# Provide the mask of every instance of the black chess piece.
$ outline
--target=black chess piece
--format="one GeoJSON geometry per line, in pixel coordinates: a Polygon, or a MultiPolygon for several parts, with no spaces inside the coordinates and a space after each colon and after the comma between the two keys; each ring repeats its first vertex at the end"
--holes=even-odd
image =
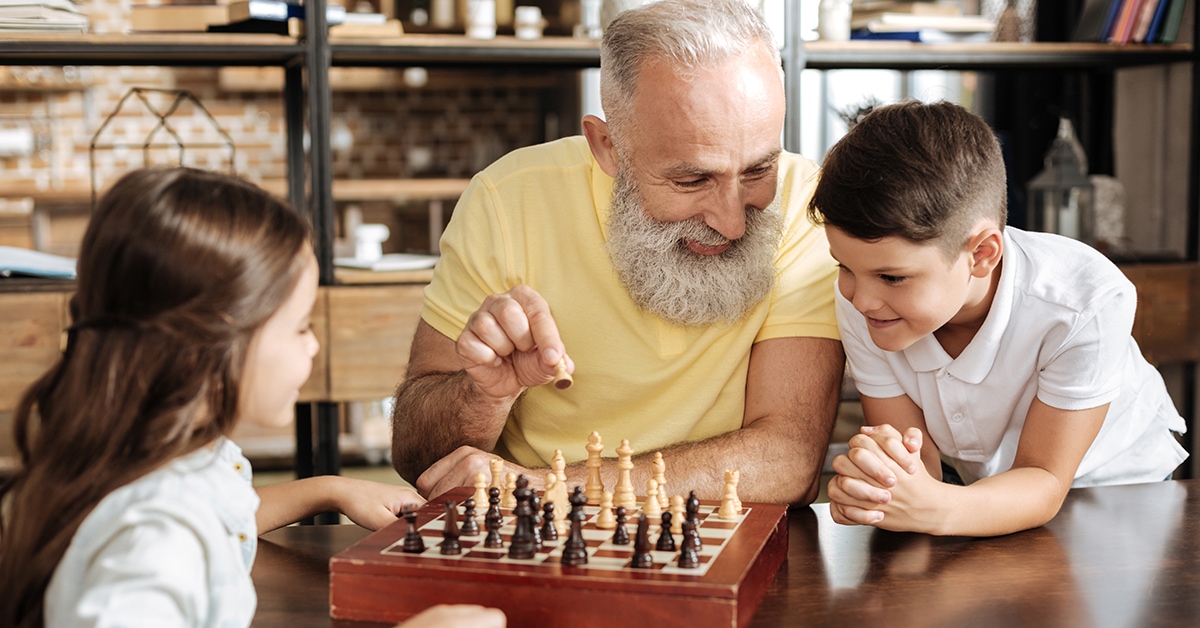
{"type": "Polygon", "coordinates": [[[571,506],[571,511],[568,516],[571,521],[569,536],[565,544],[561,559],[562,564],[568,566],[576,566],[588,563],[587,545],[582,533],[582,526],[587,517],[583,506],[588,502],[582,486],[576,486],[573,492],[568,499],[571,506]]]}
{"type": "Polygon", "coordinates": [[[461,545],[459,541],[459,527],[457,521],[457,503],[452,501],[447,501],[445,504],[445,523],[443,533],[443,541],[440,546],[440,553],[443,555],[456,555],[461,553],[461,545]]]}
{"type": "Polygon", "coordinates": [[[626,526],[627,516],[625,508],[622,505],[615,508],[616,520],[616,528],[612,540],[613,545],[628,545],[631,541],[626,526]]]}
{"type": "Polygon", "coordinates": [[[689,492],[689,495],[685,503],[685,514],[686,512],[685,522],[689,522],[698,528],[700,525],[699,513],[700,501],[693,490],[689,492]]]}
{"type": "Polygon", "coordinates": [[[683,522],[683,539],[677,564],[680,568],[691,569],[699,567],[700,563],[695,540],[698,536],[698,532],[695,525],[688,521],[683,522]]]}
{"type": "Polygon", "coordinates": [[[630,567],[635,568],[649,568],[653,566],[653,557],[650,551],[651,545],[649,539],[649,522],[648,517],[639,517],[635,535],[634,546],[634,553],[631,562],[630,567]]]}
{"type": "Polygon", "coordinates": [[[464,508],[463,519],[460,530],[461,536],[476,536],[480,534],[480,530],[476,516],[476,505],[474,499],[469,497],[463,503],[464,508]]]}
{"type": "Polygon", "coordinates": [[[403,552],[408,553],[420,553],[424,552],[426,548],[422,537],[418,531],[416,524],[417,520],[417,509],[410,507],[405,507],[402,514],[407,524],[407,530],[402,547],[403,552]]]}
{"type": "Polygon", "coordinates": [[[489,506],[487,511],[485,514],[485,523],[487,518],[493,516],[498,520],[503,520],[503,516],[500,507],[501,498],[500,494],[501,490],[497,487],[490,487],[488,491],[488,500],[489,506]]]}
{"type": "Polygon", "coordinates": [[[543,519],[540,498],[535,490],[531,490],[530,504],[530,508],[533,518],[531,527],[535,548],[540,551],[543,547],[543,537],[541,528],[543,519]]]}
{"type": "Polygon", "coordinates": [[[656,543],[656,550],[661,551],[675,551],[676,547],[670,529],[672,521],[672,514],[669,512],[662,512],[662,523],[659,537],[656,543]]]}
{"type": "Polygon", "coordinates": [[[523,473],[516,478],[516,487],[513,493],[516,500],[516,505],[513,512],[515,517],[515,528],[510,540],[508,556],[513,559],[532,559],[536,555],[537,547],[534,541],[533,528],[533,517],[530,502],[533,490],[528,487],[528,479],[523,473]]]}
{"type": "Polygon", "coordinates": [[[558,535],[557,530],[554,524],[554,514],[555,504],[552,502],[548,502],[543,505],[543,521],[541,529],[541,536],[544,541],[552,541],[558,539],[558,535]]]}

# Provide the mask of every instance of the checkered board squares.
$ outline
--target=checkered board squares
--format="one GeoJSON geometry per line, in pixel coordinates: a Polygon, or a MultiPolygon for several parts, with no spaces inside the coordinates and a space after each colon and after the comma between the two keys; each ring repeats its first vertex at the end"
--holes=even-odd
{"type": "MultiPolygon", "coordinates": [[[[515,528],[515,518],[510,510],[502,510],[503,524],[499,531],[504,541],[503,548],[487,548],[482,545],[487,532],[483,528],[483,514],[487,511],[476,509],[481,529],[477,536],[459,536],[461,554],[443,555],[440,551],[446,516],[441,515],[421,526],[419,531],[425,542],[426,550],[420,554],[402,552],[403,539],[385,548],[382,554],[400,554],[452,561],[484,561],[497,563],[528,564],[547,562],[560,565],[562,549],[568,535],[563,533],[557,540],[543,541],[543,546],[532,559],[513,559],[508,557],[508,545],[515,528]]],[[[653,566],[639,571],[657,571],[685,576],[702,576],[744,519],[749,515],[750,509],[746,508],[736,520],[722,520],[715,516],[720,505],[702,505],[697,513],[700,520],[699,531],[702,547],[698,552],[700,564],[697,568],[681,568],[677,566],[678,552],[652,550],[653,566]]],[[[615,530],[597,528],[594,523],[600,511],[599,507],[585,506],[584,511],[587,516],[582,532],[587,545],[588,563],[573,569],[617,570],[630,569],[637,522],[636,516],[625,523],[631,540],[628,545],[615,545],[611,541],[615,530]]],[[[661,520],[651,522],[649,538],[652,546],[657,542],[661,528],[661,520]]],[[[682,545],[682,534],[673,534],[677,549],[682,545]]],[[[463,509],[460,503],[458,525],[462,523],[463,509]]]]}
{"type": "MultiPolygon", "coordinates": [[[[746,627],[788,552],[787,506],[745,502],[739,520],[723,521],[713,516],[720,503],[700,501],[701,566],[694,569],[679,569],[677,552],[653,552],[654,567],[645,569],[628,567],[634,547],[611,545],[612,531],[595,528],[594,522],[600,509],[586,506],[583,533],[588,545],[588,564],[563,566],[560,558],[566,535],[544,543],[543,551],[530,560],[509,560],[507,547],[489,551],[482,547],[487,531],[472,537],[459,536],[461,555],[440,555],[446,501],[460,502],[473,495],[473,487],[460,487],[430,500],[417,511],[417,528],[427,548],[422,554],[401,551],[409,524],[401,518],[337,554],[329,561],[331,614],[332,618],[396,624],[437,603],[473,603],[503,609],[511,626],[571,626],[575,628],[677,624],[684,617],[689,628],[746,627]]],[[[505,510],[501,537],[506,547],[514,530],[512,513],[505,510]]],[[[650,528],[650,544],[656,543],[662,522],[660,518],[650,528]]],[[[631,538],[636,534],[636,514],[625,523],[631,538]]],[[[476,508],[476,515],[482,519],[487,508],[476,508]]],[[[683,535],[673,535],[678,547],[683,535]]]]}

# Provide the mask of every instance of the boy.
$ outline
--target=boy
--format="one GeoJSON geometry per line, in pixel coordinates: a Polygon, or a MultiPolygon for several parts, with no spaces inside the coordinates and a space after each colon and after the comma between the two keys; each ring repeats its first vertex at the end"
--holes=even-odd
{"type": "Polygon", "coordinates": [[[1142,356],[1130,334],[1136,306],[1135,288],[1110,261],[1088,246],[1061,236],[1006,228],[1005,171],[998,142],[985,121],[955,104],[910,102],[876,109],[850,130],[827,155],[808,213],[825,225],[832,255],[838,261],[837,314],[850,372],[860,392],[867,426],[851,440],[849,453],[834,459],[835,478],[828,484],[832,516],[836,522],[943,535],[991,536],[1040,526],[1056,515],[1068,488],[1164,480],[1188,456],[1171,433],[1186,431],[1158,373],[1142,356]],[[966,487],[942,482],[942,458],[965,480],[966,487]]]}

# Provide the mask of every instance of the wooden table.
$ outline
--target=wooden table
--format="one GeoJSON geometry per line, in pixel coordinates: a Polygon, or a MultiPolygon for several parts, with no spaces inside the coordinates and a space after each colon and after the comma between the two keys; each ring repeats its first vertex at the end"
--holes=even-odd
{"type": "MultiPolygon", "coordinates": [[[[943,538],[834,525],[824,503],[789,513],[789,555],[754,617],[753,626],[885,625],[890,626],[1195,626],[1200,619],[1200,479],[1140,485],[1072,490],[1060,514],[1044,528],[992,539],[943,538]]],[[[260,603],[254,626],[330,626],[359,627],[371,624],[335,621],[328,617],[328,558],[368,534],[354,525],[288,527],[262,536],[253,573],[260,603]]]]}

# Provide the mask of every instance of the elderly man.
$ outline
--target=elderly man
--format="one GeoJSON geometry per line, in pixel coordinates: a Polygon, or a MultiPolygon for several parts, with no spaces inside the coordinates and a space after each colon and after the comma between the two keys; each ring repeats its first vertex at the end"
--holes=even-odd
{"type": "Polygon", "coordinates": [[[670,492],[719,498],[726,469],[739,469],[741,499],[802,504],[814,499],[835,413],[844,360],[833,310],[834,264],[823,233],[807,220],[804,209],[815,182],[816,166],[780,148],[785,105],[779,55],[768,26],[743,0],[665,0],[623,13],[608,27],[601,45],[601,99],[607,120],[585,116],[584,135],[513,151],[475,177],[460,201],[441,243],[442,258],[427,289],[406,378],[397,389],[392,458],[399,473],[429,497],[473,481],[496,455],[539,485],[557,449],[564,454],[569,485],[585,483],[588,434],[598,430],[606,446],[602,475],[610,488],[618,474],[612,453],[623,438],[638,452],[631,480],[639,495],[653,472],[650,455],[663,453],[670,492]],[[574,374],[575,385],[564,390],[549,385],[557,365],[574,374]]]}

